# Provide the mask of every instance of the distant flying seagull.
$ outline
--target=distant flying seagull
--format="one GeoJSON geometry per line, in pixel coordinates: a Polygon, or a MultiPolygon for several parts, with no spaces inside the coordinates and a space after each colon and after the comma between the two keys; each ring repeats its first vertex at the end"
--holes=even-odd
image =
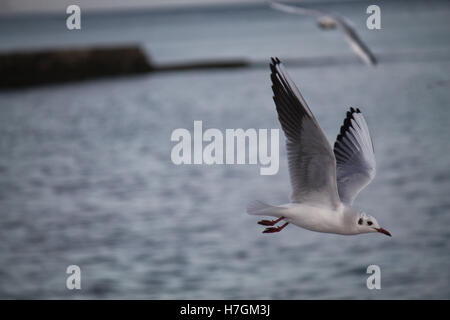
{"type": "Polygon", "coordinates": [[[333,151],[326,137],[304,99],[278,58],[272,58],[271,69],[272,90],[279,120],[286,137],[286,144],[291,185],[293,190],[290,204],[272,206],[259,201],[252,201],[247,208],[247,214],[273,216],[277,220],[262,220],[257,223],[268,227],[262,232],[267,233],[279,232],[290,223],[303,228],[313,231],[346,235],[374,232],[379,232],[391,236],[388,231],[380,227],[375,218],[351,206],[358,193],[375,177],[376,166],[372,142],[366,122],[359,109],[351,109],[347,114],[336,140],[333,151]],[[274,226],[281,221],[285,223],[280,226],[274,226]]]}
{"type": "Polygon", "coordinates": [[[344,34],[347,41],[351,47],[367,65],[376,65],[377,61],[375,57],[364,42],[360,38],[351,24],[346,18],[333,14],[329,14],[318,10],[288,5],[276,2],[268,1],[271,8],[288,13],[308,15],[316,17],[319,25],[321,28],[326,29],[339,28],[344,34]]]}

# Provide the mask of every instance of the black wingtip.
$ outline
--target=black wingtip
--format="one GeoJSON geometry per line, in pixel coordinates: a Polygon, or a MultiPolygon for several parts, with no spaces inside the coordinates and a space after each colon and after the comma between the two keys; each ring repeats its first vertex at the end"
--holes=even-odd
{"type": "Polygon", "coordinates": [[[277,57],[271,57],[271,65],[276,65],[281,63],[280,59],[277,57]]]}
{"type": "Polygon", "coordinates": [[[276,69],[274,64],[271,63],[270,66],[270,68],[273,76],[274,73],[276,73],[276,69]]]}
{"type": "MultiPolygon", "coordinates": [[[[352,119],[354,120],[353,114],[356,113],[361,113],[360,109],[358,108],[356,108],[350,107],[350,110],[346,112],[346,117],[343,122],[343,125],[341,126],[339,134],[338,134],[336,139],[337,141],[341,141],[345,135],[347,131],[352,125],[351,121],[352,119]]],[[[335,146],[336,148],[336,144],[335,142],[335,146]]]]}
{"type": "Polygon", "coordinates": [[[281,62],[278,57],[271,57],[270,70],[271,68],[271,77],[273,84],[276,80],[276,74],[279,73],[276,66],[280,64],[281,62]]]}
{"type": "Polygon", "coordinates": [[[275,67],[277,63],[276,62],[275,58],[273,57],[271,57],[271,63],[269,64],[272,74],[275,74],[276,72],[276,67],[275,67]]]}
{"type": "Polygon", "coordinates": [[[349,114],[357,113],[361,113],[361,110],[358,108],[356,108],[350,107],[350,111],[347,112],[347,116],[348,118],[349,114]]]}

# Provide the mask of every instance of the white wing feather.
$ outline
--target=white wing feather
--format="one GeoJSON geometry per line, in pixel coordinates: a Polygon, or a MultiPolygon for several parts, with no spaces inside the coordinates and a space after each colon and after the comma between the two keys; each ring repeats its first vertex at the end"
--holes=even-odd
{"type": "Polygon", "coordinates": [[[351,205],[359,192],[371,182],[376,173],[376,163],[374,153],[374,149],[367,124],[360,110],[351,108],[342,126],[334,146],[334,152],[336,160],[337,182],[340,200],[347,205],[351,205]]]}

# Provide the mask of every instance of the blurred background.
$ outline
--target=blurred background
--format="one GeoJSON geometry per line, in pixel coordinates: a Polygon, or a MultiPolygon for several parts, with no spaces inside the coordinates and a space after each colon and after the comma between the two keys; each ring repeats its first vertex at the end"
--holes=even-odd
{"type": "MultiPolygon", "coordinates": [[[[185,71],[155,72],[19,88],[5,88],[0,91],[0,298],[65,299],[444,299],[450,298],[450,147],[450,3],[446,1],[348,1],[304,2],[307,6],[345,15],[380,61],[376,67],[365,66],[351,50],[340,32],[319,30],[313,18],[272,11],[264,1],[128,1],[125,7],[122,1],[1,1],[0,6],[0,52],[4,53],[75,48],[138,45],[153,65],[166,65],[213,59],[246,59],[251,67],[196,69],[185,71]],[[280,140],[280,172],[273,176],[261,176],[255,165],[174,165],[170,159],[172,131],[177,128],[193,129],[193,120],[203,120],[203,128],[280,128],[270,92],[269,56],[278,56],[285,64],[332,144],[349,107],[361,107],[369,124],[377,158],[377,176],[355,202],[393,234],[392,238],[372,233],[351,237],[310,232],[289,226],[279,234],[262,234],[256,218],[245,214],[246,203],[258,198],[274,204],[287,202],[290,190],[283,136],[280,140]],[[81,30],[67,30],[65,9],[70,3],[81,6],[81,30]],[[366,29],[366,8],[373,3],[381,7],[381,30],[366,29]],[[373,263],[381,267],[381,290],[366,289],[366,268],[373,263]],[[81,290],[66,289],[66,267],[75,264],[81,267],[81,290]]],[[[2,71],[2,78],[13,76],[2,71]]]]}

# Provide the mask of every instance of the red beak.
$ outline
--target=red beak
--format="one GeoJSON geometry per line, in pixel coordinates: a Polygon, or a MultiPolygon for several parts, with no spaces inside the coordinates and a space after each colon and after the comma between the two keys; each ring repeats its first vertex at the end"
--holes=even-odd
{"type": "Polygon", "coordinates": [[[391,234],[386,230],[382,228],[376,228],[377,231],[391,237],[391,234]]]}

